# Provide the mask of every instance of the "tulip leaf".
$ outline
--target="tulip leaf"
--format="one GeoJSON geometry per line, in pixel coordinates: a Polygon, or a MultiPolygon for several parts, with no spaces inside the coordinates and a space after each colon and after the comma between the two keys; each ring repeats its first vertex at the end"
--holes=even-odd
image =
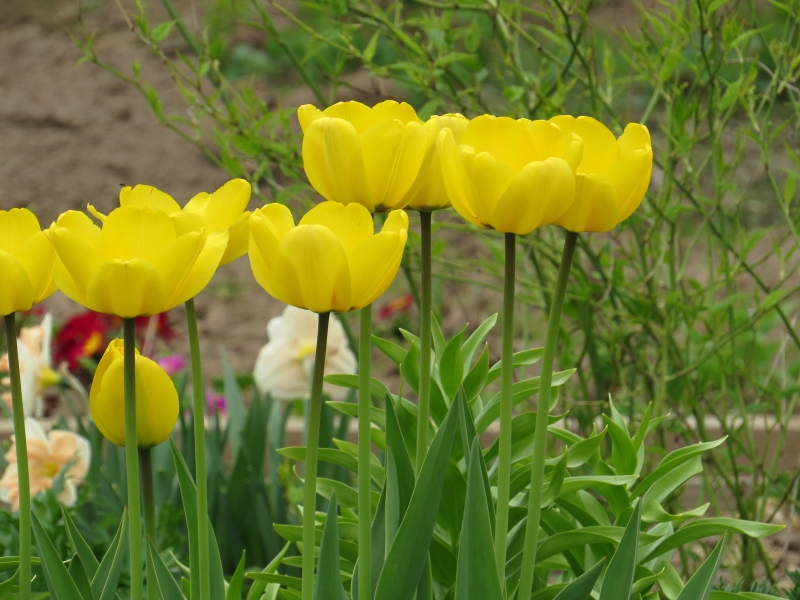
{"type": "Polygon", "coordinates": [[[19,590],[18,586],[17,586],[19,570],[17,569],[14,573],[9,579],[4,581],[0,581],[0,598],[4,598],[9,597],[18,592],[19,590]]]}
{"type": "Polygon", "coordinates": [[[431,444],[420,471],[407,511],[389,551],[377,585],[375,600],[411,600],[416,592],[428,557],[428,550],[430,546],[442,493],[448,463],[458,425],[461,402],[453,402],[447,415],[431,444]]]}
{"type": "Polygon", "coordinates": [[[246,555],[246,551],[243,551],[241,559],[236,570],[230,580],[226,595],[226,600],[241,600],[246,555]]]}
{"type": "Polygon", "coordinates": [[[555,600],[590,600],[592,591],[596,582],[603,570],[605,563],[605,559],[602,559],[596,564],[582,575],[574,580],[561,591],[555,598],[555,600]]]}
{"type": "Polygon", "coordinates": [[[419,351],[416,343],[412,342],[410,348],[405,357],[400,367],[401,372],[409,386],[415,393],[419,392],[420,367],[419,364],[419,351]]]}
{"type": "Polygon", "coordinates": [[[637,562],[637,555],[641,523],[641,504],[638,503],[626,527],[621,540],[610,562],[604,578],[600,593],[599,600],[630,600],[637,562]]]}
{"type": "MultiPolygon", "coordinates": [[[[513,368],[532,365],[539,361],[543,356],[544,352],[544,348],[535,348],[514,353],[512,357],[512,364],[513,368]]],[[[501,374],[502,361],[497,361],[489,370],[487,378],[487,384],[492,382],[499,378],[501,374]]]]}
{"type": "MultiPolygon", "coordinates": [[[[372,552],[371,567],[372,571],[371,582],[373,595],[383,566],[386,549],[386,485],[384,485],[373,519],[371,531],[371,548],[372,552]]],[[[358,600],[358,572],[359,566],[358,561],[355,562],[352,578],[351,593],[353,600],[358,600]]],[[[387,456],[392,451],[388,450],[387,456]]]]}
{"type": "MultiPolygon", "coordinates": [[[[397,419],[393,401],[387,396],[386,406],[387,445],[391,450],[396,477],[396,487],[387,491],[387,515],[393,515],[396,511],[397,525],[401,524],[413,494],[415,485],[415,471],[407,451],[407,447],[397,419]]],[[[388,534],[391,543],[393,536],[388,534]]]]}
{"type": "Polygon", "coordinates": [[[247,577],[252,579],[258,582],[262,582],[267,584],[274,583],[284,586],[291,590],[296,590],[300,591],[302,588],[302,581],[300,578],[272,573],[253,572],[247,574],[247,577]]]}
{"type": "Polygon", "coordinates": [[[484,477],[480,471],[483,467],[480,457],[480,443],[475,437],[470,454],[465,507],[459,549],[456,582],[455,600],[483,600],[489,598],[503,598],[503,592],[494,557],[494,541],[484,485],[484,477]]]}
{"type": "MultiPolygon", "coordinates": [[[[287,542],[282,549],[260,573],[261,574],[272,574],[276,572],[286,554],[291,546],[291,542],[287,542]]],[[[255,581],[248,592],[246,600],[261,600],[262,596],[269,585],[267,582],[259,581],[255,581]]],[[[252,579],[251,572],[246,573],[246,577],[252,579]]]]}
{"type": "Polygon", "coordinates": [[[446,345],[445,338],[440,324],[435,314],[432,313],[431,326],[431,335],[434,345],[434,351],[437,356],[442,356],[446,345]]]}
{"type": "Polygon", "coordinates": [[[607,426],[607,429],[612,441],[612,460],[613,464],[616,469],[617,474],[624,475],[635,474],[637,465],[637,451],[627,431],[616,422],[603,415],[603,419],[607,426]]]}
{"type": "Polygon", "coordinates": [[[91,584],[93,595],[98,600],[111,600],[115,598],[119,580],[124,564],[128,542],[128,516],[126,510],[113,540],[94,575],[91,584]]]}
{"type": "Polygon", "coordinates": [[[230,366],[225,349],[220,347],[223,376],[224,394],[226,403],[227,419],[227,437],[232,457],[237,455],[241,443],[241,438],[245,417],[245,408],[240,389],[234,373],[230,366]]]}
{"type": "Polygon", "coordinates": [[[94,578],[96,572],[99,566],[99,564],[93,552],[77,528],[72,518],[63,506],[61,508],[62,516],[65,522],[68,536],[71,544],[75,552],[81,559],[81,563],[87,575],[90,579],[94,578]]]}
{"type": "Polygon", "coordinates": [[[72,558],[69,565],[68,572],[73,581],[84,599],[89,600],[93,600],[93,596],[90,582],[79,555],[75,554],[72,558]]]}
{"type": "Polygon", "coordinates": [[[319,552],[316,580],[313,598],[315,600],[349,600],[341,581],[340,564],[338,520],[338,506],[335,489],[332,492],[322,536],[319,552]]]}
{"type": "Polygon", "coordinates": [[[714,585],[721,562],[724,549],[727,544],[728,537],[728,533],[726,533],[709,556],[691,578],[675,600],[708,600],[714,585]]]}
{"type": "MultiPolygon", "coordinates": [[[[151,561],[154,567],[156,578],[161,600],[186,600],[176,580],[165,564],[150,540],[149,539],[147,548],[148,554],[148,560],[151,561]]],[[[224,596],[211,596],[222,598],[224,596]]]]}
{"type": "Polygon", "coordinates": [[[399,366],[405,358],[407,351],[398,345],[392,342],[373,335],[372,338],[373,344],[393,362],[399,366]]]}
{"type": "Polygon", "coordinates": [[[463,384],[465,394],[468,403],[472,404],[485,387],[487,380],[489,362],[488,347],[488,343],[484,349],[474,367],[468,373],[464,379],[463,384]]]}
{"type": "Polygon", "coordinates": [[[81,592],[62,561],[52,542],[42,526],[36,514],[32,512],[32,527],[43,566],[45,577],[53,599],[58,600],[93,600],[91,596],[86,597],[81,592]]]}
{"type": "Polygon", "coordinates": [[[461,348],[464,332],[462,331],[451,339],[445,347],[440,359],[439,370],[439,374],[443,389],[448,398],[453,399],[463,380],[464,374],[463,358],[461,348]]]}
{"type": "Polygon", "coordinates": [[[498,314],[496,313],[488,318],[480,325],[476,329],[463,344],[461,348],[464,369],[469,370],[472,363],[472,358],[480,345],[497,322],[498,314]]]}

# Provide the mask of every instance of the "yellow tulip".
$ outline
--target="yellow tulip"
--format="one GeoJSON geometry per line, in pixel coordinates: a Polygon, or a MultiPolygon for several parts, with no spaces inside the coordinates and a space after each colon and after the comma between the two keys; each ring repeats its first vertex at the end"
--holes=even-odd
{"type": "Polygon", "coordinates": [[[178,235],[193,232],[218,233],[229,231],[228,245],[219,265],[223,265],[246,254],[249,241],[249,212],[245,212],[251,196],[251,185],[244,179],[232,179],[211,194],[203,192],[196,195],[181,209],[177,202],[169,195],[149,185],[126,186],[121,189],[119,198],[120,206],[136,206],[142,208],[149,207],[166,213],[171,217],[178,235]]]}
{"type": "Polygon", "coordinates": [[[13,209],[9,211],[0,210],[0,283],[0,315],[4,316],[17,311],[26,311],[49,296],[57,289],[53,279],[53,268],[55,257],[52,246],[43,232],[35,215],[27,209],[13,209]]]}
{"type": "Polygon", "coordinates": [[[526,234],[541,226],[551,223],[563,214],[573,202],[575,186],[574,172],[581,159],[583,146],[580,138],[545,121],[514,120],[510,118],[483,115],[470,121],[464,131],[459,145],[451,129],[444,129],[439,133],[437,142],[441,157],[445,184],[453,206],[463,218],[476,225],[503,233],[526,234]]]}
{"type": "Polygon", "coordinates": [[[402,210],[392,211],[388,216],[381,232],[375,235],[372,215],[360,204],[343,205],[335,202],[323,202],[309,211],[296,226],[288,208],[279,204],[268,204],[251,215],[249,256],[252,270],[258,283],[271,295],[287,304],[319,313],[356,310],[370,304],[388,288],[398,271],[407,237],[408,217],[402,210]]]}
{"type": "Polygon", "coordinates": [[[75,211],[64,212],[47,232],[58,255],[53,277],[61,290],[74,301],[94,311],[126,318],[158,314],[176,306],[197,295],[209,282],[224,255],[228,239],[228,232],[215,233],[193,232],[178,234],[174,222],[166,213],[151,207],[141,208],[129,205],[115,209],[105,219],[101,230],[85,214],[75,211]]]}
{"type": "MultiPolygon", "coordinates": [[[[145,449],[158,445],[167,439],[174,429],[179,414],[179,400],[173,381],[158,364],[136,351],[135,362],[137,437],[138,448],[145,449]]],[[[109,345],[99,363],[90,389],[90,410],[94,421],[101,433],[110,441],[119,446],[125,446],[124,371],[124,345],[122,339],[115,339],[109,345]]]]}
{"type": "Polygon", "coordinates": [[[302,152],[305,170],[311,184],[324,199],[347,205],[352,203],[361,204],[372,213],[402,208],[412,199],[407,195],[416,182],[426,154],[427,131],[411,106],[393,101],[384,101],[370,108],[363,104],[351,101],[338,103],[322,111],[311,105],[304,105],[298,108],[298,118],[304,133],[302,152]]]}
{"type": "Polygon", "coordinates": [[[550,120],[565,131],[577,134],[584,142],[583,158],[577,168],[575,201],[568,211],[554,222],[572,232],[603,232],[611,230],[631,215],[640,205],[649,185],[652,172],[653,156],[649,131],[644,125],[630,123],[618,140],[611,131],[595,119],[583,116],[576,118],[564,114],[550,120]]]}
{"type": "Polygon", "coordinates": [[[448,128],[452,131],[456,144],[460,143],[464,131],[469,123],[468,119],[459,114],[448,114],[441,116],[433,116],[424,124],[428,134],[426,154],[418,181],[409,193],[410,200],[405,208],[429,212],[450,207],[451,205],[446,189],[443,177],[441,159],[436,141],[441,130],[448,128]]]}

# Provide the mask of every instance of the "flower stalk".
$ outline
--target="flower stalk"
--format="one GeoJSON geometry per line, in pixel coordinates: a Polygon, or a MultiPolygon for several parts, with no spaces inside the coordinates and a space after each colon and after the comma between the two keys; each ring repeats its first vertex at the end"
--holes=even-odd
{"type": "Polygon", "coordinates": [[[124,393],[125,415],[125,445],[128,497],[130,541],[131,600],[142,600],[143,581],[142,570],[142,549],[140,492],[137,421],[135,368],[135,318],[124,318],[124,393]]]}
{"type": "Polygon", "coordinates": [[[358,532],[359,546],[359,569],[358,582],[359,598],[367,599],[371,598],[371,526],[372,522],[371,505],[371,373],[372,321],[372,304],[361,309],[359,351],[358,440],[358,492],[359,528],[358,532]]]}
{"type": "Polygon", "coordinates": [[[185,302],[191,358],[193,401],[195,458],[196,470],[197,499],[198,551],[200,578],[200,600],[211,600],[210,587],[210,562],[209,545],[207,479],[205,439],[205,402],[196,311],[193,297],[185,302]]]}
{"type": "Polygon", "coordinates": [[[501,586],[504,580],[502,576],[505,570],[510,493],[511,444],[512,424],[513,346],[514,324],[516,241],[516,234],[505,233],[505,263],[501,367],[501,396],[498,471],[498,489],[496,513],[495,558],[498,572],[501,576],[501,586]]]}
{"type": "Polygon", "coordinates": [[[314,572],[316,542],[315,535],[316,492],[317,469],[325,360],[330,313],[319,313],[318,330],[308,420],[303,509],[302,552],[302,600],[314,600],[315,577],[314,572]]]}
{"type": "Polygon", "coordinates": [[[421,235],[421,284],[420,307],[420,341],[419,408],[417,428],[416,463],[417,473],[421,469],[428,447],[428,441],[427,437],[429,428],[432,346],[431,335],[432,305],[432,270],[431,266],[432,258],[431,232],[432,212],[420,211],[421,235]]]}
{"type": "Polygon", "coordinates": [[[536,557],[544,480],[548,424],[550,411],[551,386],[554,358],[566,288],[572,264],[578,233],[567,231],[550,312],[542,361],[534,443],[528,511],[518,598],[530,598],[536,557]]]}
{"type": "Polygon", "coordinates": [[[31,596],[31,507],[27,442],[25,427],[25,422],[19,365],[19,359],[16,333],[15,312],[4,316],[5,323],[12,397],[12,403],[17,461],[19,496],[19,521],[20,525],[19,536],[20,555],[19,560],[19,600],[30,600],[31,596]]]}
{"type": "MultiPolygon", "coordinates": [[[[156,548],[157,536],[157,529],[152,460],[152,449],[139,449],[139,462],[145,523],[145,534],[148,541],[156,548]]],[[[158,600],[159,596],[154,564],[149,559],[146,564],[147,580],[147,600],[158,600]]]]}

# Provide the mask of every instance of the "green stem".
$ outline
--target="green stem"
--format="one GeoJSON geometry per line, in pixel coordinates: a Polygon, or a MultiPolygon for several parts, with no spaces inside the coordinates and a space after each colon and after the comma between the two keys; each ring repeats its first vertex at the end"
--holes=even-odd
{"type": "Polygon", "coordinates": [[[420,211],[421,227],[421,268],[420,341],[419,408],[417,428],[416,461],[417,473],[421,469],[428,447],[428,436],[430,405],[431,347],[432,282],[431,267],[432,258],[431,229],[432,213],[420,211]]]}
{"type": "MultiPolygon", "coordinates": [[[[146,537],[157,551],[157,537],[156,516],[151,448],[139,450],[139,463],[144,511],[146,537]]],[[[147,580],[147,600],[155,600],[159,598],[154,565],[149,559],[146,564],[147,580]]]]}
{"type": "Polygon", "coordinates": [[[330,313],[323,313],[318,316],[318,328],[308,421],[304,492],[303,508],[302,553],[302,600],[313,600],[315,581],[314,571],[316,542],[315,537],[316,487],[318,452],[321,415],[324,369],[330,313]]]}
{"type": "Polygon", "coordinates": [[[368,600],[372,597],[371,578],[371,525],[372,521],[371,506],[371,367],[372,304],[361,309],[359,352],[358,436],[358,513],[359,565],[358,588],[360,599],[368,600]]]}
{"type": "Polygon", "coordinates": [[[5,324],[11,384],[12,403],[17,461],[19,494],[19,544],[20,548],[19,577],[19,600],[30,600],[31,596],[31,507],[28,459],[24,409],[22,396],[15,318],[15,312],[4,316],[5,324]]]}
{"type": "Polygon", "coordinates": [[[550,410],[551,384],[554,359],[566,287],[568,281],[578,234],[567,231],[550,313],[542,362],[533,452],[530,494],[518,598],[530,598],[533,581],[541,513],[541,505],[543,489],[548,425],[550,410]]]}
{"type": "Polygon", "coordinates": [[[210,585],[209,530],[207,477],[205,439],[205,400],[197,321],[194,299],[189,299],[185,304],[191,357],[194,423],[194,436],[197,496],[198,550],[200,591],[199,600],[211,600],[210,585]]]}
{"type": "Polygon", "coordinates": [[[501,582],[505,581],[504,573],[506,560],[510,486],[512,407],[514,312],[516,243],[516,235],[512,233],[505,233],[505,265],[501,367],[501,397],[498,472],[498,486],[496,516],[495,555],[496,565],[501,582]]]}
{"type": "Polygon", "coordinates": [[[127,317],[124,321],[124,377],[125,445],[130,535],[131,600],[142,600],[143,594],[141,515],[140,482],[139,475],[135,366],[135,319],[127,317]]]}

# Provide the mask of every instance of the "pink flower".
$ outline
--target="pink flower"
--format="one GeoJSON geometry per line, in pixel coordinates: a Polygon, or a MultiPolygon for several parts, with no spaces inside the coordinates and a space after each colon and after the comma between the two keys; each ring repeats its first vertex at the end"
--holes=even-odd
{"type": "Polygon", "coordinates": [[[186,368],[186,362],[184,358],[176,353],[171,355],[168,355],[161,358],[157,361],[160,367],[171,377],[186,368]]]}
{"type": "Polygon", "coordinates": [[[227,408],[225,396],[211,391],[206,391],[206,403],[208,412],[211,414],[218,412],[222,414],[226,413],[227,408]]]}

